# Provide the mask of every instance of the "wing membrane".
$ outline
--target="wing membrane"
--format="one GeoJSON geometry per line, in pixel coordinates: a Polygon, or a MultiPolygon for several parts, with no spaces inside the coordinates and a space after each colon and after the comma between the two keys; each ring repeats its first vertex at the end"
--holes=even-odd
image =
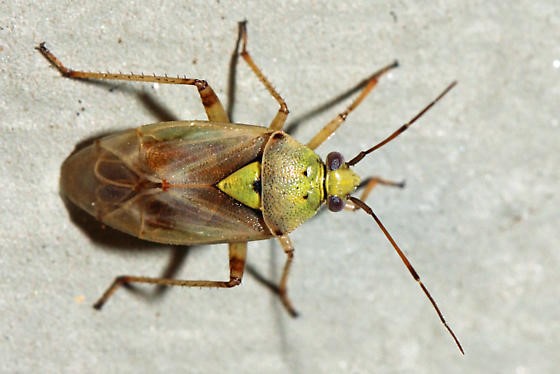
{"type": "Polygon", "coordinates": [[[270,233],[263,220],[261,212],[247,207],[222,192],[214,186],[217,182],[241,167],[262,156],[262,151],[270,133],[263,127],[193,121],[189,122],[170,122],[144,126],[136,130],[130,130],[107,137],[69,157],[63,165],[61,180],[64,191],[72,201],[109,226],[146,240],[175,244],[194,244],[254,240],[270,237],[270,233]]]}

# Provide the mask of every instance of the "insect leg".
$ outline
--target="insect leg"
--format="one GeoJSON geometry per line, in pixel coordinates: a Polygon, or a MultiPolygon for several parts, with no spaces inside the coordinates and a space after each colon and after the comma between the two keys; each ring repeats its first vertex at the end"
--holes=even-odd
{"type": "Polygon", "coordinates": [[[306,145],[313,150],[317,148],[321,144],[337,130],[351,112],[359,106],[359,105],[376,86],[380,77],[385,74],[390,70],[398,66],[398,62],[396,61],[375,72],[370,78],[368,82],[362,90],[359,95],[346,109],[346,110],[340,113],[320,130],[306,145]]]}
{"type": "Polygon", "coordinates": [[[165,278],[155,278],[139,276],[132,276],[126,275],[117,277],[111,285],[94,305],[94,309],[101,309],[107,301],[117,290],[120,286],[132,283],[146,283],[164,286],[202,287],[225,288],[230,288],[240,284],[243,276],[246,258],[247,246],[246,242],[239,243],[229,243],[229,258],[230,276],[229,281],[186,280],[182,280],[165,278]]]}
{"type": "Polygon", "coordinates": [[[166,84],[173,84],[194,85],[198,90],[203,105],[209,120],[219,122],[229,122],[229,119],[218,97],[208,83],[204,80],[181,77],[158,76],[154,75],[149,76],[141,74],[104,73],[80,71],[73,70],[67,67],[47,48],[43,42],[36,48],[52,65],[56,67],[63,76],[75,79],[116,80],[147,82],[166,84]]]}
{"type": "Polygon", "coordinates": [[[287,295],[287,282],[289,273],[292,263],[294,255],[294,249],[290,239],[286,234],[282,236],[278,237],[278,239],[283,248],[286,255],[287,256],[282,275],[278,289],[279,296],[284,306],[288,312],[292,317],[297,317],[298,315],[287,295]]]}
{"type": "Polygon", "coordinates": [[[272,130],[281,130],[283,127],[289,112],[287,105],[282,97],[278,93],[259,68],[254,61],[247,50],[247,30],[246,28],[247,20],[239,23],[242,45],[242,50],[240,54],[245,61],[257,77],[263,84],[280,106],[278,112],[268,127],[272,130]]]}
{"type": "Polygon", "coordinates": [[[243,242],[239,243],[229,243],[229,257],[230,279],[228,283],[227,287],[232,287],[241,284],[244,272],[245,265],[247,254],[247,242],[243,242]]]}
{"type": "MultiPolygon", "coordinates": [[[[362,193],[359,200],[365,201],[374,188],[378,185],[383,185],[393,187],[404,188],[405,184],[405,181],[397,182],[393,181],[384,179],[380,177],[368,177],[362,181],[358,187],[358,189],[363,188],[362,193]]],[[[347,201],[345,208],[349,209],[354,211],[360,209],[356,206],[350,201],[347,201]]]]}

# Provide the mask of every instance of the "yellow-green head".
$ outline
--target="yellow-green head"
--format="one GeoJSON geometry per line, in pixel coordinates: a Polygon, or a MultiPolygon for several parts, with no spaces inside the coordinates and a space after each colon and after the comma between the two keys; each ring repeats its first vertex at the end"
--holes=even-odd
{"type": "Polygon", "coordinates": [[[360,177],[345,163],[342,155],[337,152],[332,152],[327,155],[326,162],[326,167],[325,186],[327,198],[327,205],[330,211],[339,211],[343,209],[346,203],[347,196],[354,192],[360,183],[360,177]]]}

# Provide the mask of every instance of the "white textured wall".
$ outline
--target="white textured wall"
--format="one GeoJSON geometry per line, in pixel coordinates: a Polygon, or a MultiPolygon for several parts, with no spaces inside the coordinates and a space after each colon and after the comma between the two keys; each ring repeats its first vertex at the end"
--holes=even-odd
{"type": "MultiPolygon", "coordinates": [[[[0,372],[96,372],[383,373],[388,372],[551,373],[560,366],[558,216],[560,85],[560,8],[556,1],[519,1],[512,5],[484,2],[442,2],[437,5],[419,5],[414,2],[304,2],[251,1],[241,6],[227,1],[180,5],[148,5],[131,1],[83,2],[70,5],[52,0],[39,5],[17,0],[0,3],[0,306],[1,314],[0,372]],[[360,213],[322,214],[291,235],[297,251],[289,289],[302,318],[291,320],[273,296],[250,276],[235,290],[172,289],[153,303],[120,290],[100,314],[89,307],[117,274],[158,275],[172,254],[167,247],[148,246],[82,221],[72,222],[58,192],[59,165],[79,142],[98,134],[159,120],[140,98],[142,92],[163,105],[179,119],[204,118],[194,88],[117,84],[115,89],[63,79],[33,47],[43,40],[69,66],[83,70],[181,74],[207,79],[226,102],[227,67],[237,34],[237,21],[249,19],[249,46],[254,58],[287,101],[293,120],[322,104],[396,58],[402,66],[385,79],[335,136],[317,150],[323,156],[335,148],[349,157],[386,136],[413,115],[451,81],[457,79],[459,86],[403,136],[359,165],[359,172],[408,181],[406,190],[377,189],[368,201],[412,260],[460,338],[468,355],[461,357],[423,295],[371,219],[360,213]]],[[[236,120],[267,124],[278,108],[243,63],[239,63],[236,120]]],[[[221,278],[227,275],[226,247],[192,249],[179,278],[221,278]]],[[[249,246],[249,262],[267,277],[278,277],[284,257],[276,243],[260,242],[249,246]]],[[[296,129],[295,137],[305,142],[344,106],[344,102],[296,129]]]]}

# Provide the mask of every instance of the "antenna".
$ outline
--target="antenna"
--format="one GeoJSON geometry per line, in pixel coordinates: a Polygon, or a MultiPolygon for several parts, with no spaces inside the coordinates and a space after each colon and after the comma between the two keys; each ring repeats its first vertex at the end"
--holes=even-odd
{"type": "MultiPolygon", "coordinates": [[[[455,334],[448,324],[434,299],[426,287],[421,280],[418,274],[404,253],[397,244],[381,221],[369,206],[361,200],[352,196],[348,196],[347,199],[353,202],[355,205],[373,218],[383,233],[391,244],[414,279],[416,280],[435,310],[440,320],[454,340],[461,353],[464,354],[464,350],[455,334]]],[[[417,120],[432,107],[456,85],[458,81],[454,81],[449,85],[437,97],[410,120],[382,141],[367,150],[361,152],[346,164],[353,166],[359,162],[367,155],[380,148],[397,137],[405,131],[417,120]]]]}
{"type": "Polygon", "coordinates": [[[453,331],[448,324],[435,301],[423,283],[412,265],[383,224],[368,205],[359,199],[349,195],[348,198],[357,206],[363,210],[374,219],[403,262],[413,277],[418,283],[429,300],[436,311],[442,323],[451,335],[460,351],[464,356],[464,351],[458,339],[453,331]]]}
{"type": "Polygon", "coordinates": [[[388,143],[397,137],[405,131],[424,114],[432,107],[444,96],[457,84],[457,81],[454,81],[437,97],[416,115],[410,120],[390,135],[385,139],[369,149],[361,152],[351,160],[347,162],[347,165],[352,166],[359,162],[367,155],[380,148],[384,145],[388,143]]]}

